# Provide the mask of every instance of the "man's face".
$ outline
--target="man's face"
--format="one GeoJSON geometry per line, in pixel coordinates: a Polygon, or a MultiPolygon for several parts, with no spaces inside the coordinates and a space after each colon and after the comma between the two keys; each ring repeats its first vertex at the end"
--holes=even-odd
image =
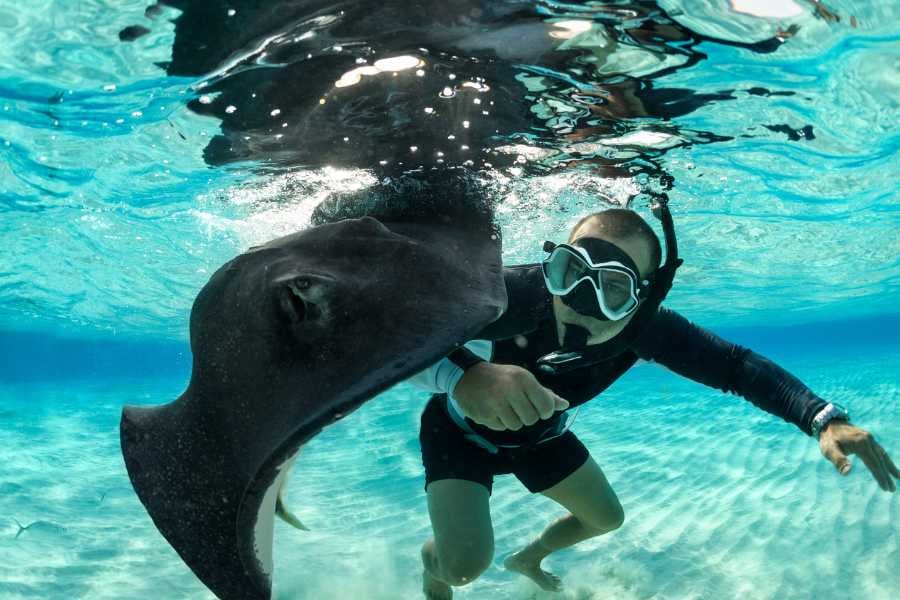
{"type": "MultiPolygon", "coordinates": [[[[553,308],[556,324],[559,343],[563,343],[565,332],[565,326],[569,324],[583,327],[591,333],[587,344],[597,344],[607,341],[623,330],[637,312],[633,312],[628,316],[618,321],[604,321],[583,315],[577,312],[563,303],[560,297],[553,296],[553,308]]],[[[650,246],[647,241],[637,236],[633,236],[625,239],[617,239],[605,234],[602,222],[596,219],[586,222],[574,231],[570,239],[570,243],[580,238],[587,237],[593,237],[605,240],[618,246],[633,260],[640,270],[642,278],[650,273],[653,268],[651,261],[650,246]]]]}

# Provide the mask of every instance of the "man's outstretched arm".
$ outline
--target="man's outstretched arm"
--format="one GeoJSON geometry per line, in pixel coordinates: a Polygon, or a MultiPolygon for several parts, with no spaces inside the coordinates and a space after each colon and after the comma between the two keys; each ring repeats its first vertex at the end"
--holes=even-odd
{"type": "MultiPolygon", "coordinates": [[[[679,374],[709,386],[742,396],[760,408],[796,425],[808,435],[812,435],[812,424],[817,415],[828,406],[828,402],[815,394],[797,378],[770,360],[748,349],[732,343],[694,324],[671,310],[662,308],[635,343],[633,349],[641,358],[656,362],[679,374]]],[[[835,420],[828,423],[819,436],[820,449],[842,474],[849,472],[850,464],[846,454],[857,454],[870,470],[882,489],[893,491],[897,488],[892,478],[900,478],[900,471],[870,433],[844,421],[835,420]]]]}

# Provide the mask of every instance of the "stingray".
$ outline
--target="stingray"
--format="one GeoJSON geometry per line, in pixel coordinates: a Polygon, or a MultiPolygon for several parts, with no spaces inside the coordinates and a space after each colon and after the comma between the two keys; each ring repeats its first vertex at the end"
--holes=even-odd
{"type": "MultiPolygon", "coordinates": [[[[271,597],[273,524],[284,479],[300,448],[325,427],[346,416],[380,392],[419,371],[469,339],[501,314],[506,305],[498,237],[494,227],[476,227],[436,219],[438,223],[388,222],[366,217],[319,225],[251,249],[222,266],[196,296],[189,322],[193,369],[186,391],[172,403],[153,407],[125,406],[120,427],[122,452],[133,487],[160,532],[200,580],[221,599],[266,599],[271,597]]],[[[284,518],[296,526],[301,523],[287,513],[284,518]]]]}

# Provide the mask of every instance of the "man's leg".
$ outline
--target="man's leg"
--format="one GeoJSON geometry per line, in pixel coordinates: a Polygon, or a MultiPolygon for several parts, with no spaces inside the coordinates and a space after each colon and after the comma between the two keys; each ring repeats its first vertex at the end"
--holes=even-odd
{"type": "Polygon", "coordinates": [[[540,568],[541,561],[553,552],[573,545],[586,539],[617,529],[624,521],[624,511],[599,466],[590,456],[585,463],[565,479],[542,493],[569,510],[570,514],[552,523],[532,542],[520,551],[510,556],[504,563],[507,568],[521,573],[529,577],[545,590],[553,591],[561,589],[561,581],[554,575],[540,568]]]}
{"type": "Polygon", "coordinates": [[[493,533],[489,507],[489,491],[484,485],[470,481],[458,479],[446,479],[431,482],[427,489],[428,506],[434,537],[425,542],[422,549],[422,556],[425,569],[423,576],[423,590],[428,600],[449,600],[452,596],[451,586],[462,586],[476,579],[491,563],[494,546],[493,533]]]}

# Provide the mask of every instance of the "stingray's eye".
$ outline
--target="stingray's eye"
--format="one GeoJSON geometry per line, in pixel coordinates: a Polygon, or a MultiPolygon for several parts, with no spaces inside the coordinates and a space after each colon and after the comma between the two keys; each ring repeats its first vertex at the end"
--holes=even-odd
{"type": "Polygon", "coordinates": [[[282,286],[278,295],[279,304],[282,310],[292,323],[298,323],[307,319],[309,315],[309,306],[303,295],[303,291],[309,287],[308,280],[305,285],[299,280],[282,286]]]}
{"type": "Polygon", "coordinates": [[[287,317],[290,322],[295,324],[317,318],[321,314],[317,303],[321,301],[321,286],[315,286],[314,276],[301,276],[282,283],[278,293],[278,302],[281,310],[287,317]]]}

